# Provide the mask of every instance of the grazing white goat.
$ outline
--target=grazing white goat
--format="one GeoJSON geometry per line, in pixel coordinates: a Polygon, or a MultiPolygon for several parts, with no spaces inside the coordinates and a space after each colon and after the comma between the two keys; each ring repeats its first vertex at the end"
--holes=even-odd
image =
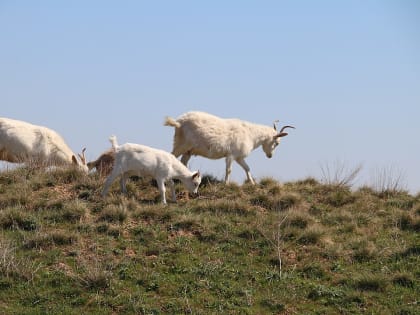
{"type": "Polygon", "coordinates": [[[187,188],[191,193],[197,193],[198,187],[201,182],[200,171],[192,172],[170,153],[142,145],[129,143],[119,146],[115,136],[111,136],[110,141],[115,152],[115,160],[112,172],[106,180],[102,194],[103,198],[107,193],[110,186],[117,177],[121,175],[121,190],[126,194],[126,187],[125,183],[128,175],[134,174],[141,175],[149,175],[156,179],[163,203],[166,204],[165,190],[165,183],[168,179],[171,189],[172,201],[176,201],[175,189],[173,179],[179,179],[187,188]]]}
{"type": "Polygon", "coordinates": [[[88,171],[84,154],[85,148],[78,159],[59,134],[53,130],[42,126],[35,125],[22,121],[5,118],[0,118],[0,160],[15,163],[31,163],[42,166],[53,166],[74,165],[83,171],[87,173],[88,171]]]}
{"type": "Polygon", "coordinates": [[[223,119],[207,113],[201,112],[188,112],[175,119],[167,117],[163,125],[175,127],[175,133],[172,153],[178,158],[182,154],[181,161],[186,166],[192,154],[214,159],[226,158],[226,167],[225,182],[229,181],[232,161],[234,160],[245,170],[247,178],[253,185],[255,183],[251,175],[249,167],[245,161],[245,159],[252,151],[261,145],[267,157],[271,158],[276,147],[280,142],[280,138],[288,134],[282,131],[286,128],[295,128],[292,126],[285,126],[278,132],[274,123],[274,128],[244,121],[237,119],[223,119]]]}

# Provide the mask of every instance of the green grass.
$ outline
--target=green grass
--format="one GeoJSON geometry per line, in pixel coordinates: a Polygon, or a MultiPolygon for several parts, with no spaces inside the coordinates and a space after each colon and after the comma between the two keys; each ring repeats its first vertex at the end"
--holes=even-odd
{"type": "Polygon", "coordinates": [[[209,174],[200,189],[198,197],[188,197],[181,185],[177,184],[178,202],[165,206],[159,203],[159,192],[147,179],[129,180],[127,196],[121,196],[117,182],[106,199],[99,197],[104,180],[95,175],[85,176],[73,170],[58,170],[45,173],[28,169],[0,172],[0,314],[415,314],[418,304],[420,269],[419,249],[420,195],[412,196],[402,191],[383,194],[367,187],[354,191],[344,186],[323,185],[313,178],[282,184],[271,178],[264,178],[256,185],[225,185],[209,174]]]}

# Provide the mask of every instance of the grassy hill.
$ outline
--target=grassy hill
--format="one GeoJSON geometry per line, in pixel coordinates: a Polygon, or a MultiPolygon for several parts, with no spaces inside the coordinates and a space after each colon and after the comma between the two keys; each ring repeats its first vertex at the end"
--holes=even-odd
{"type": "Polygon", "coordinates": [[[158,192],[149,180],[138,179],[128,182],[128,196],[121,196],[117,182],[106,200],[99,197],[104,180],[94,175],[84,176],[73,170],[55,170],[48,173],[23,168],[0,172],[0,314],[399,314],[418,314],[420,266],[420,195],[413,196],[401,191],[379,191],[365,187],[353,192],[346,186],[324,185],[311,178],[281,185],[273,179],[263,179],[256,185],[225,185],[208,176],[204,180],[197,198],[188,197],[178,185],[178,204],[160,205],[158,192]]]}

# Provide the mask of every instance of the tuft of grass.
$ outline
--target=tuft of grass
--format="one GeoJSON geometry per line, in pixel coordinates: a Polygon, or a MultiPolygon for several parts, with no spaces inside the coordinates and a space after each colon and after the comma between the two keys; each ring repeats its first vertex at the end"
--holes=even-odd
{"type": "Polygon", "coordinates": [[[27,210],[20,206],[16,206],[14,207],[10,207],[3,210],[0,214],[0,226],[5,229],[13,229],[11,230],[21,229],[27,231],[32,231],[37,229],[37,219],[31,214],[27,213],[27,210]]]}
{"type": "Polygon", "coordinates": [[[355,222],[354,214],[346,210],[340,209],[336,209],[330,213],[329,214],[322,217],[321,221],[324,225],[338,228],[341,231],[347,231],[345,230],[352,231],[354,228],[354,220],[355,222]]]}
{"type": "Polygon", "coordinates": [[[297,243],[304,245],[309,245],[321,243],[320,242],[325,232],[323,229],[317,226],[313,226],[301,232],[297,239],[297,243]]]}
{"type": "Polygon", "coordinates": [[[39,232],[34,235],[27,237],[22,246],[26,249],[47,249],[53,246],[57,246],[70,245],[74,243],[78,240],[78,236],[76,234],[65,231],[52,231],[54,232],[47,233],[39,232]]]}
{"type": "Polygon", "coordinates": [[[344,295],[343,291],[338,288],[332,287],[328,287],[324,285],[313,285],[308,294],[308,298],[311,300],[325,299],[330,300],[334,300],[338,301],[341,300],[344,295]]]}
{"type": "Polygon", "coordinates": [[[246,185],[240,186],[234,182],[230,182],[227,184],[220,182],[220,183],[211,180],[211,184],[203,185],[203,180],[198,191],[199,196],[198,199],[210,200],[221,199],[235,199],[241,196],[244,192],[246,185]]]}
{"type": "Polygon", "coordinates": [[[396,208],[404,210],[411,210],[413,207],[415,203],[415,198],[411,196],[406,193],[398,193],[400,194],[395,194],[390,197],[390,198],[386,200],[386,205],[387,207],[396,208]]]}
{"type": "Polygon", "coordinates": [[[28,281],[33,280],[40,267],[40,265],[28,259],[18,257],[17,252],[17,246],[10,241],[0,238],[0,276],[7,279],[20,280],[28,281]]]}
{"type": "Polygon", "coordinates": [[[313,220],[311,216],[309,214],[305,213],[294,212],[290,211],[286,219],[284,224],[289,226],[298,228],[303,229],[307,228],[309,225],[313,220]]]}
{"type": "Polygon", "coordinates": [[[301,180],[296,181],[295,183],[289,185],[300,187],[312,187],[320,185],[319,181],[316,178],[312,177],[308,177],[308,178],[301,180]]]}
{"type": "Polygon", "coordinates": [[[281,194],[282,191],[284,191],[283,186],[278,181],[273,178],[269,177],[264,177],[266,178],[262,178],[259,183],[262,188],[269,194],[274,196],[277,195],[281,194]]]}
{"type": "Polygon", "coordinates": [[[236,235],[240,238],[242,238],[248,240],[254,240],[258,239],[261,235],[261,234],[258,230],[254,230],[246,229],[241,231],[236,235]]]}
{"type": "Polygon", "coordinates": [[[200,186],[201,188],[213,185],[217,185],[222,183],[224,182],[218,179],[214,176],[210,174],[204,174],[202,177],[201,183],[200,186]]]}
{"type": "Polygon", "coordinates": [[[397,220],[397,224],[400,229],[404,231],[407,231],[420,232],[420,218],[415,217],[409,213],[403,213],[398,216],[397,220]]]}
{"type": "Polygon", "coordinates": [[[86,174],[85,174],[80,170],[76,168],[70,167],[68,168],[53,168],[55,169],[49,171],[46,178],[48,180],[47,182],[49,186],[54,186],[60,184],[69,184],[75,182],[76,182],[82,178],[86,177],[86,174]]]}
{"type": "Polygon", "coordinates": [[[111,283],[112,273],[106,265],[106,264],[98,260],[98,258],[94,258],[92,259],[82,259],[79,261],[78,270],[80,273],[77,278],[82,286],[88,289],[96,291],[107,289],[109,288],[111,283]]]}
{"type": "Polygon", "coordinates": [[[405,175],[403,171],[393,165],[386,167],[378,168],[374,170],[371,177],[372,185],[373,189],[379,197],[386,198],[403,193],[406,193],[405,175]]]}
{"type": "Polygon", "coordinates": [[[98,219],[100,221],[112,222],[116,222],[123,223],[127,218],[127,212],[125,208],[121,204],[120,206],[114,205],[107,205],[101,212],[98,219]]]}
{"type": "Polygon", "coordinates": [[[404,273],[398,273],[395,275],[394,276],[392,280],[393,284],[408,288],[414,288],[415,284],[415,280],[411,274],[406,272],[404,273]]]}
{"type": "Polygon", "coordinates": [[[49,236],[50,241],[51,239],[52,244],[60,246],[63,245],[70,245],[74,243],[78,240],[78,236],[76,234],[70,233],[66,231],[57,231],[53,233],[52,232],[49,236]]]}
{"type": "Polygon", "coordinates": [[[12,184],[6,188],[2,189],[3,193],[0,189],[0,208],[12,207],[17,206],[27,206],[31,201],[29,188],[28,188],[26,183],[19,186],[12,184]]]}
{"type": "Polygon", "coordinates": [[[263,177],[262,179],[261,177],[259,184],[264,187],[269,187],[278,185],[278,181],[271,177],[263,177]]]}
{"type": "MultiPolygon", "coordinates": [[[[414,213],[418,216],[420,216],[420,202],[417,201],[416,205],[414,205],[414,213]]],[[[420,198],[418,197],[417,196],[416,200],[419,200],[420,198]]]]}
{"type": "Polygon", "coordinates": [[[355,244],[354,244],[353,248],[353,252],[352,256],[354,260],[360,263],[367,262],[375,259],[378,255],[378,251],[375,245],[371,242],[362,241],[355,244]]]}
{"type": "Polygon", "coordinates": [[[65,205],[66,201],[65,199],[49,199],[48,195],[45,203],[39,204],[38,203],[37,208],[44,208],[47,210],[60,210],[64,208],[64,203],[65,205]]]}
{"type": "Polygon", "coordinates": [[[302,275],[306,278],[311,279],[320,279],[318,280],[325,279],[323,280],[328,279],[328,274],[318,262],[308,264],[299,270],[302,275]]]}
{"type": "Polygon", "coordinates": [[[148,226],[138,226],[134,228],[133,228],[131,232],[134,236],[136,241],[142,244],[151,244],[157,237],[157,231],[156,231],[152,228],[148,226]]]}
{"type": "Polygon", "coordinates": [[[359,174],[362,169],[362,165],[360,162],[357,166],[349,167],[347,162],[337,160],[333,163],[326,162],[319,165],[322,173],[322,182],[327,185],[331,186],[340,187],[351,187],[355,182],[359,174]]]}
{"type": "Polygon", "coordinates": [[[200,225],[196,220],[192,219],[185,219],[183,220],[182,220],[170,225],[169,229],[172,230],[178,231],[180,230],[189,231],[193,232],[197,230],[200,230],[201,226],[200,225]]]}
{"type": "Polygon", "coordinates": [[[127,200],[123,200],[122,204],[124,205],[128,212],[134,212],[142,208],[142,207],[138,202],[138,201],[133,198],[127,200]]]}
{"type": "Polygon", "coordinates": [[[269,208],[272,202],[272,198],[268,195],[264,193],[262,194],[258,194],[258,195],[253,197],[250,199],[250,203],[254,205],[261,206],[265,208],[269,208]]]}
{"type": "Polygon", "coordinates": [[[88,211],[88,208],[85,202],[78,200],[72,200],[64,205],[62,216],[64,220],[75,223],[76,222],[80,221],[88,211]]]}
{"type": "Polygon", "coordinates": [[[285,311],[286,307],[283,303],[282,303],[273,299],[263,299],[260,303],[261,306],[265,309],[269,311],[270,313],[277,314],[285,311]]]}
{"type": "Polygon", "coordinates": [[[287,193],[277,196],[271,196],[267,194],[263,193],[249,199],[251,204],[263,207],[270,211],[282,211],[298,205],[301,201],[298,195],[293,193],[287,193]]]}
{"type": "Polygon", "coordinates": [[[107,233],[110,227],[111,226],[107,223],[102,223],[96,226],[96,231],[99,233],[107,233]]]}
{"type": "Polygon", "coordinates": [[[341,188],[333,189],[325,196],[324,197],[324,201],[325,203],[334,207],[341,207],[347,204],[352,203],[356,200],[355,196],[352,193],[348,188],[341,188]]]}
{"type": "Polygon", "coordinates": [[[367,274],[359,277],[354,280],[354,284],[355,288],[361,291],[383,292],[385,292],[388,286],[388,281],[384,276],[375,274],[367,274]]]}
{"type": "Polygon", "coordinates": [[[171,220],[173,216],[171,212],[170,212],[164,207],[159,206],[157,205],[154,205],[150,206],[146,206],[139,209],[133,212],[132,216],[137,219],[144,220],[150,222],[158,222],[163,223],[167,222],[171,220]]]}
{"type": "Polygon", "coordinates": [[[84,217],[88,210],[86,203],[82,201],[75,199],[77,200],[70,200],[72,201],[60,203],[58,208],[49,216],[49,220],[50,219],[56,222],[65,223],[65,222],[76,223],[80,221],[84,217]]]}
{"type": "Polygon", "coordinates": [[[411,246],[404,250],[400,252],[395,253],[394,257],[397,259],[402,259],[411,257],[415,257],[420,256],[420,245],[413,245],[415,246],[411,246]]]}

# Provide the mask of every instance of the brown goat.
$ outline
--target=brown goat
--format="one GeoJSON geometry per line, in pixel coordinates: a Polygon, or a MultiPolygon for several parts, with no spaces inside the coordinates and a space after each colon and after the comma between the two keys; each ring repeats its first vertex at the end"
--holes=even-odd
{"type": "Polygon", "coordinates": [[[91,169],[96,168],[96,170],[99,174],[101,176],[105,176],[109,175],[113,168],[114,163],[115,159],[115,153],[113,149],[111,149],[104,152],[94,161],[87,163],[88,169],[91,170],[91,169]]]}

